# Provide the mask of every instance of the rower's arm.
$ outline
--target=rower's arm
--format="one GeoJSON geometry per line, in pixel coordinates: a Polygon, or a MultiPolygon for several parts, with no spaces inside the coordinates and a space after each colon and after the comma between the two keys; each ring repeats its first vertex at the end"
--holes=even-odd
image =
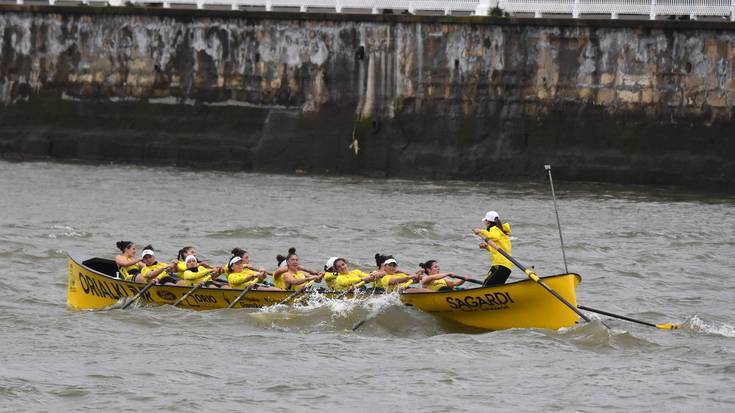
{"type": "Polygon", "coordinates": [[[187,270],[183,272],[183,278],[188,281],[197,280],[202,278],[210,274],[212,271],[208,269],[204,269],[206,270],[200,270],[196,272],[191,271],[187,270]]]}

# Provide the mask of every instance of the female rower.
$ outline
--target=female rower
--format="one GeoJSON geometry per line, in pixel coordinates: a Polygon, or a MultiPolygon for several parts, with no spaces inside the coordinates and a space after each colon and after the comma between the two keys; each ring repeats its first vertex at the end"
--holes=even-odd
{"type": "Polygon", "coordinates": [[[134,281],[139,274],[143,264],[141,264],[142,258],[136,258],[136,245],[130,241],[118,241],[116,244],[117,248],[122,252],[114,258],[118,268],[118,273],[125,281],[134,281]]]}
{"type": "Polygon", "coordinates": [[[311,284],[310,281],[319,281],[323,276],[299,265],[299,258],[296,254],[296,250],[293,247],[289,249],[287,256],[278,255],[276,258],[280,266],[273,274],[275,286],[283,290],[298,290],[306,286],[311,284]],[[311,274],[308,277],[305,273],[311,274]]]}
{"type": "Polygon", "coordinates": [[[169,275],[169,272],[174,272],[176,267],[175,263],[168,264],[157,262],[154,249],[151,245],[146,245],[141,255],[141,262],[145,265],[141,270],[140,274],[136,278],[136,282],[146,283],[155,278],[157,279],[156,283],[160,285],[176,285],[179,280],[169,275]]]}
{"type": "MultiPolygon", "coordinates": [[[[407,288],[412,284],[419,281],[421,277],[417,275],[412,276],[399,269],[397,261],[392,256],[388,256],[388,258],[378,265],[383,269],[369,274],[376,279],[375,284],[376,288],[381,288],[387,292],[391,292],[402,289],[407,288]]],[[[378,254],[376,254],[376,264],[378,261],[378,254]]]]}
{"type": "MultiPolygon", "coordinates": [[[[187,270],[187,266],[185,261],[188,256],[197,256],[197,251],[195,247],[191,246],[186,246],[178,251],[177,257],[178,261],[176,269],[178,273],[179,278],[183,280],[183,272],[187,270]]],[[[204,262],[199,262],[198,264],[208,269],[213,269],[208,263],[204,262]]]]}
{"type": "Polygon", "coordinates": [[[324,272],[323,281],[327,287],[333,290],[335,289],[335,285],[336,279],[338,275],[334,267],[334,264],[338,257],[330,257],[326,262],[324,268],[324,272]]]}
{"type": "MultiPolygon", "coordinates": [[[[502,224],[497,211],[488,211],[482,221],[485,225],[485,229],[479,228],[474,229],[473,233],[491,241],[496,245],[507,253],[511,255],[511,244],[510,237],[511,233],[510,224],[506,222],[502,224]]],[[[512,263],[500,253],[491,247],[485,241],[479,244],[480,249],[485,249],[489,251],[491,256],[491,267],[487,274],[483,286],[500,285],[505,283],[511,273],[512,263]]]]}
{"type": "Polygon", "coordinates": [[[190,255],[185,258],[186,269],[182,274],[182,279],[184,279],[186,283],[185,285],[191,287],[197,285],[202,284],[206,287],[223,288],[230,288],[226,285],[221,286],[211,279],[222,272],[222,268],[207,268],[198,263],[197,259],[194,255],[190,255]]]}
{"type": "Polygon", "coordinates": [[[333,289],[340,291],[345,291],[361,283],[365,283],[373,281],[374,277],[358,269],[350,270],[348,264],[344,258],[336,258],[333,263],[333,267],[336,273],[336,277],[333,289]]]}
{"type": "Polygon", "coordinates": [[[227,275],[227,279],[231,288],[236,289],[243,289],[253,284],[256,284],[254,289],[263,290],[277,290],[266,286],[257,285],[257,283],[263,281],[266,277],[266,273],[264,269],[257,271],[251,269],[246,266],[246,262],[241,256],[234,255],[228,262],[227,267],[231,270],[227,275]]]}
{"type": "Polygon", "coordinates": [[[420,268],[416,274],[421,276],[421,283],[423,288],[432,291],[437,291],[442,292],[455,290],[455,287],[462,285],[466,280],[465,276],[458,280],[452,279],[455,277],[459,277],[454,273],[441,273],[438,261],[434,260],[430,260],[423,263],[419,264],[420,268]]]}

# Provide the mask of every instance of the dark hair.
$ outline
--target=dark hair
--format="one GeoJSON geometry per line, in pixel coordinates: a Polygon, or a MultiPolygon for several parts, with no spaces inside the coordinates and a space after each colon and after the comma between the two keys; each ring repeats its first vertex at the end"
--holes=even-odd
{"type": "Polygon", "coordinates": [[[286,257],[280,254],[276,255],[277,265],[280,265],[282,261],[290,259],[292,256],[296,255],[296,251],[295,247],[291,247],[288,251],[288,255],[286,257]]]}
{"type": "Polygon", "coordinates": [[[487,229],[489,229],[494,226],[497,226],[501,231],[507,235],[510,234],[505,229],[503,226],[499,217],[497,217],[493,222],[489,222],[487,225],[487,229]]]}
{"type": "Polygon", "coordinates": [[[331,271],[336,271],[336,265],[338,261],[344,261],[345,263],[347,262],[346,259],[342,258],[338,258],[334,260],[332,267],[327,268],[325,264],[324,271],[328,271],[333,272],[331,271]]]}
{"type": "Polygon", "coordinates": [[[233,258],[235,256],[241,257],[248,252],[238,247],[236,247],[230,252],[233,254],[233,258]]]}
{"type": "Polygon", "coordinates": [[[129,241],[118,241],[116,244],[117,248],[120,249],[121,252],[124,252],[129,246],[133,244],[133,242],[129,241]]]}
{"type": "Polygon", "coordinates": [[[155,251],[154,247],[150,244],[149,244],[144,247],[143,246],[143,250],[148,250],[155,251]]]}
{"type": "Polygon", "coordinates": [[[184,261],[185,258],[184,253],[189,250],[195,248],[192,246],[187,246],[185,247],[184,247],[178,251],[178,260],[183,261],[184,261]]]}
{"type": "Polygon", "coordinates": [[[433,264],[437,262],[437,260],[433,260],[433,259],[419,264],[419,268],[420,266],[428,276],[428,270],[432,267],[433,264]]]}
{"type": "Polygon", "coordinates": [[[380,268],[385,261],[392,258],[394,259],[395,258],[391,255],[384,255],[376,252],[375,257],[375,261],[378,268],[380,268]]]}

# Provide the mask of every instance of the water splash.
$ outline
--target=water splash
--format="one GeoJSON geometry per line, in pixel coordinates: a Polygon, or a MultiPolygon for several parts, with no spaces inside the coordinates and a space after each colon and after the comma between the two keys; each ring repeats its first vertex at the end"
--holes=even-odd
{"type": "Polygon", "coordinates": [[[695,314],[684,322],[679,328],[687,328],[697,332],[731,338],[735,338],[735,326],[730,325],[730,324],[713,321],[708,321],[702,320],[699,316],[695,314]]]}

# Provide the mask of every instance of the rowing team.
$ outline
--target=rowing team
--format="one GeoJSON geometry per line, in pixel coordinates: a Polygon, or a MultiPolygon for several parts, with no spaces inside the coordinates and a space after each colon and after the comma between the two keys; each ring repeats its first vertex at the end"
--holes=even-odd
{"type": "MultiPolygon", "coordinates": [[[[469,278],[450,272],[442,272],[436,259],[425,261],[413,274],[399,267],[396,259],[392,255],[375,254],[377,269],[369,274],[359,269],[351,269],[346,259],[334,256],[327,260],[323,271],[315,271],[301,266],[295,248],[290,248],[286,256],[276,256],[278,266],[272,273],[261,267],[257,268],[251,265],[248,252],[239,248],[232,249],[232,256],[224,266],[214,267],[198,259],[195,247],[184,247],[179,251],[177,259],[169,263],[158,262],[152,245],[146,246],[138,258],[135,243],[128,241],[118,241],[117,246],[121,252],[115,259],[120,277],[128,281],[143,283],[153,282],[160,285],[201,286],[212,288],[224,288],[243,289],[252,285],[251,289],[295,291],[310,286],[314,283],[323,281],[329,289],[340,291],[349,291],[373,282],[373,287],[388,292],[399,290],[410,292],[437,291],[450,291],[462,285],[469,278]],[[421,283],[421,288],[409,288],[415,283],[421,283]],[[266,281],[267,276],[272,276],[272,284],[266,281]],[[223,274],[227,281],[219,279],[223,274]]],[[[479,248],[489,250],[491,257],[491,266],[484,281],[485,286],[503,284],[510,275],[512,263],[491,246],[497,245],[507,253],[511,254],[510,224],[501,222],[496,211],[490,211],[482,218],[486,228],[477,228],[472,231],[487,241],[479,244],[479,248]]]]}

